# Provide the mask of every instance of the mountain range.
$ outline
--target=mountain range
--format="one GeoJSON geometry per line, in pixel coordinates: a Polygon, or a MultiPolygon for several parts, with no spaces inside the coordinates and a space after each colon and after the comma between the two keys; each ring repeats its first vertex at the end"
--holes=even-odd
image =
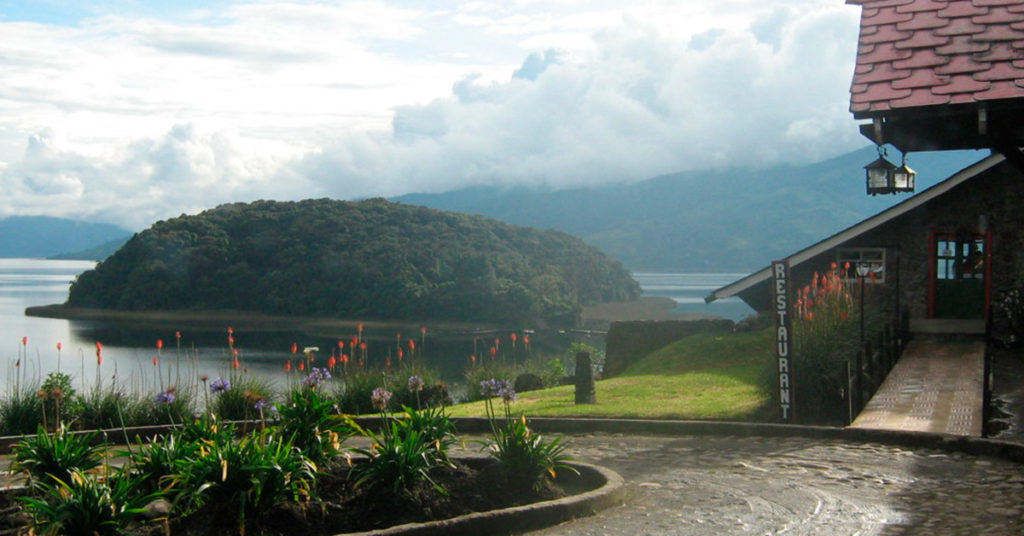
{"type": "Polygon", "coordinates": [[[95,223],[45,216],[14,216],[0,219],[0,258],[49,258],[53,257],[98,260],[109,256],[132,235],[131,231],[112,224],[104,223],[95,223]]]}
{"type": "MultiPolygon", "coordinates": [[[[827,160],[805,166],[782,166],[764,170],[737,169],[676,173],[629,184],[548,191],[517,188],[478,187],[436,194],[412,194],[393,198],[399,202],[486,216],[518,225],[561,230],[580,237],[616,258],[633,271],[700,272],[751,271],[819,241],[901,201],[908,196],[867,196],[863,167],[879,156],[872,146],[827,160]]],[[[951,151],[910,154],[908,164],[917,171],[918,192],[948,177],[955,172],[988,155],[988,151],[951,151]]]]}
{"type": "MultiPolygon", "coordinates": [[[[568,232],[605,251],[632,271],[701,272],[742,272],[754,270],[825,238],[908,197],[904,196],[866,196],[863,167],[877,157],[874,147],[865,148],[814,164],[773,167],[765,170],[737,169],[676,173],[627,184],[557,190],[519,188],[475,187],[434,194],[411,194],[391,198],[402,203],[489,217],[512,224],[568,232]]],[[[35,216],[0,219],[0,257],[54,257],[104,259],[131,237],[131,232],[113,225],[35,216]]],[[[985,151],[949,151],[911,154],[909,163],[916,171],[919,192],[989,154],[985,151]]]]}

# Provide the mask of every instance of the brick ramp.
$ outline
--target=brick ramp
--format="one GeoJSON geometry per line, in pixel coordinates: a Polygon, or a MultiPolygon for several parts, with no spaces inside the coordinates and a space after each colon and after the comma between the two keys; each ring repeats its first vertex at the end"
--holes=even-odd
{"type": "Polygon", "coordinates": [[[982,437],[982,418],[984,363],[985,344],[977,342],[912,341],[876,393],[849,427],[855,428],[926,432],[963,436],[982,437]]]}

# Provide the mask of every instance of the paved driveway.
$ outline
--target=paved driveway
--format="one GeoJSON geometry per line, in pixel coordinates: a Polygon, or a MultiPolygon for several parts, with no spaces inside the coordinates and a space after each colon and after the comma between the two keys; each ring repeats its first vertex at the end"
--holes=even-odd
{"type": "Polygon", "coordinates": [[[535,535],[721,535],[725,534],[850,535],[1024,535],[1024,466],[1009,461],[933,450],[788,437],[687,436],[676,437],[599,434],[568,435],[574,457],[608,467],[622,474],[631,490],[627,503],[590,517],[531,533],[535,535]]]}

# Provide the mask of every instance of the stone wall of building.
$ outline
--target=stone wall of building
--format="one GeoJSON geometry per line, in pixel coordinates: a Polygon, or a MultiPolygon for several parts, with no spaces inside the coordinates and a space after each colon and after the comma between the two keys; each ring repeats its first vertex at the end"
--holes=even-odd
{"type": "MultiPolygon", "coordinates": [[[[891,302],[895,305],[897,292],[899,307],[908,309],[911,317],[923,318],[928,316],[929,291],[932,265],[931,252],[933,232],[992,233],[989,248],[991,256],[991,295],[993,306],[1008,289],[1024,287],[1024,175],[1005,161],[930,202],[896,218],[846,243],[840,247],[885,248],[887,281],[878,287],[892,296],[891,302]]],[[[792,278],[799,285],[807,284],[815,272],[825,272],[836,259],[836,250],[830,250],[793,268],[792,278]]],[[[753,295],[766,301],[771,289],[767,282],[748,290],[753,295]]]]}

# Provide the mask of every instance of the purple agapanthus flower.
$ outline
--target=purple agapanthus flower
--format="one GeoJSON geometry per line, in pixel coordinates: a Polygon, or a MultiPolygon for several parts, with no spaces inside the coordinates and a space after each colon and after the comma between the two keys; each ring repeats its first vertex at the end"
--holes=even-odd
{"type": "Polygon", "coordinates": [[[373,407],[379,411],[383,411],[386,409],[392,395],[391,392],[381,387],[379,387],[374,389],[371,395],[371,400],[373,407]]]}
{"type": "Polygon", "coordinates": [[[481,393],[484,397],[489,398],[500,396],[503,390],[511,390],[512,386],[508,380],[491,378],[493,379],[481,381],[479,384],[481,393]]]}
{"type": "Polygon", "coordinates": [[[258,411],[262,411],[271,406],[266,400],[261,398],[255,402],[253,407],[258,411]]]}
{"type": "Polygon", "coordinates": [[[421,377],[413,375],[408,378],[408,387],[409,391],[414,392],[419,392],[423,390],[424,386],[424,381],[421,377]]]}
{"type": "Polygon", "coordinates": [[[509,403],[514,401],[518,399],[518,395],[513,388],[506,385],[506,386],[499,390],[497,394],[505,403],[509,403]]]}
{"type": "Polygon", "coordinates": [[[230,389],[231,385],[229,380],[218,377],[211,381],[209,386],[211,394],[217,394],[226,391],[230,389]]]}
{"type": "Polygon", "coordinates": [[[176,400],[176,396],[173,390],[167,390],[161,392],[157,394],[156,399],[156,403],[167,405],[172,404],[176,400]]]}
{"type": "Polygon", "coordinates": [[[303,386],[310,388],[316,388],[323,382],[331,378],[332,377],[329,371],[325,368],[313,368],[310,373],[302,382],[303,386]]]}

